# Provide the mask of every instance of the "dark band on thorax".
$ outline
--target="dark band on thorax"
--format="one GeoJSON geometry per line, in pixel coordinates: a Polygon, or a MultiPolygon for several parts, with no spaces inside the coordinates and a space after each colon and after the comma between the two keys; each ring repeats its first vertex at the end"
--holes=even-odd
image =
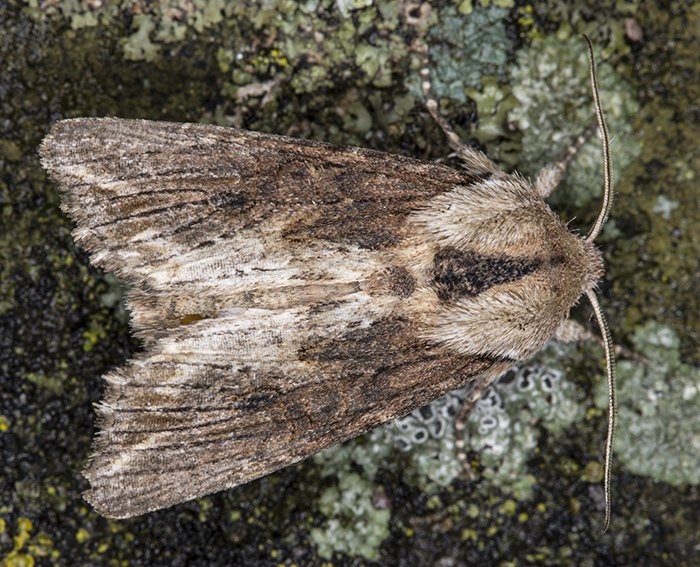
{"type": "Polygon", "coordinates": [[[464,296],[473,297],[496,285],[510,283],[516,281],[538,269],[542,264],[542,260],[535,258],[500,257],[483,255],[470,251],[463,251],[453,247],[446,247],[439,250],[434,257],[433,263],[432,286],[441,301],[448,302],[464,296]]]}

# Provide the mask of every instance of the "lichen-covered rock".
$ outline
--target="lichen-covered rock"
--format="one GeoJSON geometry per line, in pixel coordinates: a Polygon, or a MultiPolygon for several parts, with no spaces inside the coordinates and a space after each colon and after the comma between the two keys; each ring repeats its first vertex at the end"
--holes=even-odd
{"type": "Polygon", "coordinates": [[[466,88],[480,85],[483,77],[497,77],[505,80],[507,66],[508,54],[513,45],[512,39],[507,35],[504,20],[507,10],[495,6],[475,9],[471,12],[469,18],[460,15],[455,6],[448,6],[439,12],[437,25],[431,28],[429,33],[431,70],[431,78],[435,94],[439,97],[446,97],[462,103],[467,101],[466,88]]]}
{"type": "MultiPolygon", "coordinates": [[[[564,40],[551,36],[517,53],[517,64],[509,68],[512,93],[518,102],[508,114],[508,118],[522,133],[522,146],[518,160],[518,171],[533,178],[543,166],[554,163],[563,158],[567,147],[595,121],[588,68],[588,54],[584,41],[577,36],[564,40]]],[[[640,107],[629,84],[616,74],[612,66],[599,61],[598,78],[601,101],[612,140],[612,155],[616,174],[620,172],[640,154],[640,148],[631,121],[640,107]]],[[[600,142],[597,136],[593,136],[580,150],[571,164],[561,185],[553,196],[553,202],[560,200],[580,207],[590,201],[592,196],[599,196],[602,185],[602,163],[600,142]]]]}
{"type": "Polygon", "coordinates": [[[377,488],[369,481],[356,473],[342,474],[337,485],[324,490],[319,500],[319,508],[327,517],[321,528],[313,528],[310,532],[311,538],[318,547],[318,554],[322,557],[329,559],[337,552],[374,560],[378,559],[379,546],[389,533],[390,510],[382,507],[383,498],[377,494],[377,488]]]}
{"type": "MultiPolygon", "coordinates": [[[[626,360],[618,363],[618,421],[615,448],[616,458],[631,472],[665,482],[674,486],[700,483],[700,369],[683,363],[680,358],[680,340],[670,327],[651,321],[635,331],[633,341],[636,351],[648,359],[648,363],[626,360]]],[[[601,385],[596,392],[596,404],[603,408],[607,402],[606,390],[601,385]]]]}

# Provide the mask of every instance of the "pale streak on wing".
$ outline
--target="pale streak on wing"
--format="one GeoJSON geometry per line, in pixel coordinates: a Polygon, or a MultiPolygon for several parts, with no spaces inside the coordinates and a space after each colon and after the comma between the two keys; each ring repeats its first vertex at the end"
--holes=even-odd
{"type": "Polygon", "coordinates": [[[40,148],[43,164],[64,191],[63,208],[76,222],[75,238],[92,253],[94,262],[134,283],[160,262],[226,239],[255,227],[268,236],[286,231],[305,240],[334,240],[376,249],[397,240],[405,215],[436,195],[474,180],[466,174],[441,166],[357,148],[342,148],[305,141],[197,124],[178,124],[116,119],[76,119],[56,123],[40,148]]]}

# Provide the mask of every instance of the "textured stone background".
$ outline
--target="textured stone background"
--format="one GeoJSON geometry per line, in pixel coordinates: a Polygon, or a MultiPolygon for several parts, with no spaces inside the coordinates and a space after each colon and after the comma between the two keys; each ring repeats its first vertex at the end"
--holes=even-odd
{"type": "MultiPolygon", "coordinates": [[[[92,1],[0,2],[0,558],[6,565],[441,565],[697,565],[700,465],[700,351],[698,259],[700,252],[698,173],[700,157],[699,2],[619,1],[602,10],[597,3],[498,1],[433,2],[431,7],[382,0],[224,1],[96,2],[92,1]],[[408,48],[417,34],[427,34],[440,108],[463,137],[481,146],[504,167],[530,175],[557,158],[592,119],[585,48],[579,33],[590,34],[599,57],[602,98],[614,140],[618,201],[599,243],[609,268],[601,294],[617,342],[646,355],[650,365],[621,361],[618,457],[614,471],[614,516],[611,532],[601,537],[602,501],[600,460],[605,432],[602,350],[590,345],[548,348],[535,362],[511,373],[487,395],[499,404],[477,408],[469,424],[475,479],[468,479],[456,468],[451,448],[457,393],[395,424],[249,485],[129,521],[109,521],[96,515],[79,496],[86,483],[79,473],[89,454],[94,415],[91,404],[100,399],[102,372],[124,361],[140,347],[130,338],[119,283],[91,267],[70,237],[71,223],[58,209],[58,193],[40,168],[35,149],[53,120],[78,116],[115,116],[219,123],[436,159],[449,154],[445,140],[421,106],[417,85],[418,61],[408,48]]],[[[597,214],[601,181],[599,150],[594,140],[581,154],[552,203],[559,213],[584,232],[597,214]]],[[[590,311],[583,305],[576,315],[585,322],[590,311]]]]}

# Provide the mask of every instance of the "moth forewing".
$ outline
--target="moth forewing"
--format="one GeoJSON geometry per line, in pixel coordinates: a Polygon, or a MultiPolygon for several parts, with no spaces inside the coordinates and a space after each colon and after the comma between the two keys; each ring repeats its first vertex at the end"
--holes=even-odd
{"type": "MultiPolygon", "coordinates": [[[[531,355],[556,333],[574,303],[595,284],[603,265],[591,242],[572,235],[543,201],[544,189],[502,172],[480,152],[460,145],[465,171],[383,153],[213,126],[109,118],[64,120],[55,124],[41,146],[42,163],[63,193],[62,207],[75,222],[74,236],[90,253],[92,262],[126,280],[132,287],[127,300],[135,331],[145,340],[146,350],[106,376],[107,391],[98,411],[101,429],[85,474],[91,486],[84,496],[105,516],[123,518],[162,508],[250,481],[405,414],[470,381],[481,390],[514,363],[531,355]]],[[[428,109],[435,115],[436,104],[428,100],[428,109]]]]}

